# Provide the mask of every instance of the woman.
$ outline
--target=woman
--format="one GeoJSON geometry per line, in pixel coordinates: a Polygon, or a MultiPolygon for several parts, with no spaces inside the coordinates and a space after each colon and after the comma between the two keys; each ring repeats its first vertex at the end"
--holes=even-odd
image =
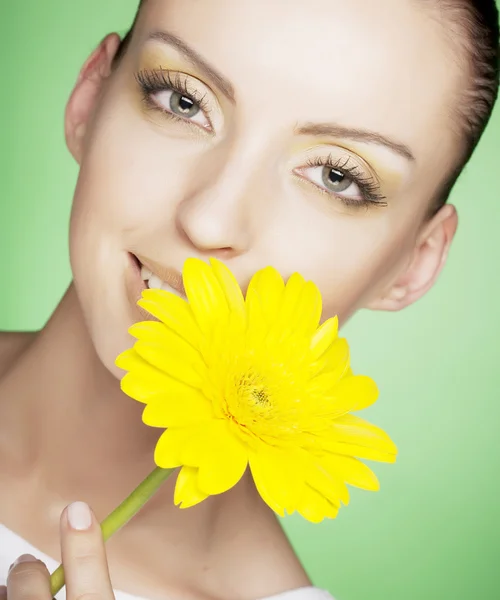
{"type": "MultiPolygon", "coordinates": [[[[87,501],[100,521],[151,471],[152,452],[158,433],[141,425],[141,407],[120,393],[114,358],[133,343],[126,328],[144,317],[135,305],[144,282],[182,294],[179,272],[187,256],[218,257],[231,267],[243,287],[257,269],[271,263],[286,277],[296,270],[319,285],[324,301],[324,318],[337,313],[342,324],[360,308],[395,311],[414,303],[432,287],[442,269],[457,226],[456,210],[445,199],[488,122],[498,87],[498,15],[493,2],[457,0],[417,2],[411,0],[278,2],[143,0],[132,32],[122,44],[117,34],[107,36],[86,62],[66,108],[65,127],[67,146],[80,167],[70,226],[70,256],[74,280],[48,323],[39,333],[3,335],[1,342],[0,418],[2,487],[10,492],[0,499],[2,576],[16,555],[29,551],[48,563],[59,555],[59,514],[75,497],[87,501]],[[60,432],[56,440],[50,433],[56,420],[60,432]]],[[[263,503],[247,477],[231,491],[184,512],[172,507],[172,480],[106,548],[116,598],[229,598],[320,598],[324,592],[314,589],[274,517],[263,503]]],[[[94,529],[71,532],[66,514],[76,516],[77,527],[90,523],[81,503],[62,516],[63,545],[70,598],[92,593],[111,598],[104,556],[94,529]],[[98,559],[77,561],[81,553],[98,559]]],[[[11,569],[8,600],[49,597],[40,563],[23,562],[11,569]]]]}

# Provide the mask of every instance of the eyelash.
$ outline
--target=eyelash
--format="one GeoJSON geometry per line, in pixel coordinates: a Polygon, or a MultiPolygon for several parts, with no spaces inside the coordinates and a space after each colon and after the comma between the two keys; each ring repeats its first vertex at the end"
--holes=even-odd
{"type": "Polygon", "coordinates": [[[152,95],[162,91],[172,91],[186,97],[191,101],[199,106],[209,122],[210,108],[206,95],[201,94],[194,88],[189,86],[189,77],[177,72],[173,73],[162,69],[158,70],[141,70],[135,77],[142,91],[145,101],[149,108],[160,111],[163,114],[175,120],[185,123],[190,121],[161,108],[157,103],[152,100],[152,95]]]}
{"type": "Polygon", "coordinates": [[[346,158],[342,165],[342,159],[334,160],[330,154],[327,158],[316,158],[307,160],[307,167],[326,167],[340,172],[345,175],[355,183],[360,189],[362,196],[362,200],[357,200],[344,196],[339,195],[318,186],[313,183],[322,192],[329,195],[336,195],[342,202],[348,206],[359,207],[363,206],[367,207],[372,206],[383,207],[387,206],[387,202],[382,201],[387,198],[379,193],[379,188],[373,177],[365,177],[356,165],[349,165],[349,158],[346,158]]]}
{"type": "MultiPolygon", "coordinates": [[[[198,105],[209,121],[210,107],[205,95],[199,93],[196,89],[189,86],[189,80],[187,76],[177,72],[173,73],[162,69],[157,70],[140,70],[135,77],[143,93],[143,99],[149,108],[153,109],[174,120],[189,124],[190,121],[163,109],[151,98],[154,94],[163,91],[173,91],[187,98],[198,105]]],[[[316,158],[307,160],[307,167],[326,167],[339,171],[350,178],[360,189],[362,196],[362,200],[357,200],[331,192],[312,183],[318,189],[329,196],[336,195],[345,205],[359,208],[373,206],[384,207],[388,204],[382,201],[386,198],[378,192],[378,186],[372,177],[364,177],[357,166],[349,165],[349,158],[346,158],[342,165],[342,159],[334,160],[330,154],[327,158],[316,158]]]]}

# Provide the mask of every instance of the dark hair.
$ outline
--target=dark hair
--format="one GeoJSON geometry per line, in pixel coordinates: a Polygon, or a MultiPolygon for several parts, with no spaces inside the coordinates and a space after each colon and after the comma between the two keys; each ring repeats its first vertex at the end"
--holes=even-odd
{"type": "MultiPolygon", "coordinates": [[[[458,60],[467,60],[469,73],[468,78],[469,85],[464,88],[457,103],[455,121],[458,126],[460,135],[464,142],[464,150],[457,165],[444,182],[429,207],[428,219],[432,217],[447,201],[456,181],[471,157],[490,119],[499,92],[500,50],[499,13],[495,0],[416,0],[428,5],[450,39],[450,43],[456,47],[458,60]]],[[[141,0],[132,26],[122,41],[114,60],[114,65],[118,65],[128,48],[140,10],[147,0],[141,0]]]]}

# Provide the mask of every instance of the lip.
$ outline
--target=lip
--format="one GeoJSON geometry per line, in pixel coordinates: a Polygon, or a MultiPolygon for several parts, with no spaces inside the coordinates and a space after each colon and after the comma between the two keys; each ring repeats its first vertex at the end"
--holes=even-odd
{"type": "Polygon", "coordinates": [[[143,257],[142,255],[133,255],[140,265],[151,271],[164,282],[185,298],[186,298],[186,294],[182,278],[182,274],[177,270],[173,268],[164,266],[153,260],[143,257]]]}

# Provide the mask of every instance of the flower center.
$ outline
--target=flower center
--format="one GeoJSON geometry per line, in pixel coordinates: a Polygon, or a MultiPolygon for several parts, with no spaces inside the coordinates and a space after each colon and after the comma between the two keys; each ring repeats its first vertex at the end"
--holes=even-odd
{"type": "Polygon", "coordinates": [[[271,415],[274,411],[273,396],[265,378],[256,370],[250,368],[234,375],[235,376],[226,388],[225,401],[226,408],[225,409],[227,416],[242,427],[248,428],[256,433],[255,428],[259,428],[271,415]]]}
{"type": "Polygon", "coordinates": [[[263,388],[258,388],[254,387],[251,391],[251,396],[252,398],[257,404],[270,406],[270,400],[265,389],[263,388]]]}
{"type": "Polygon", "coordinates": [[[243,374],[239,379],[236,392],[242,404],[246,405],[250,408],[253,406],[262,408],[271,406],[270,396],[262,377],[254,372],[250,371],[243,374]]]}

